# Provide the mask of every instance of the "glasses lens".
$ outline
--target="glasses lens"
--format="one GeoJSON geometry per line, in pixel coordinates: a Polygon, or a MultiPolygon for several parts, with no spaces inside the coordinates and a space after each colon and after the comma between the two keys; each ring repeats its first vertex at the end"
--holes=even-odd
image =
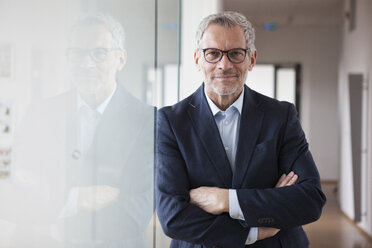
{"type": "Polygon", "coordinates": [[[107,55],[108,51],[106,49],[102,48],[97,48],[92,50],[91,49],[90,54],[92,58],[95,62],[103,62],[105,59],[107,55]]]}
{"type": "Polygon", "coordinates": [[[231,62],[236,63],[240,63],[244,61],[246,55],[246,51],[243,49],[232,49],[227,52],[227,55],[231,62]]]}
{"type": "Polygon", "coordinates": [[[207,49],[204,51],[204,55],[207,62],[214,63],[219,61],[222,55],[222,51],[215,49],[207,49]]]}

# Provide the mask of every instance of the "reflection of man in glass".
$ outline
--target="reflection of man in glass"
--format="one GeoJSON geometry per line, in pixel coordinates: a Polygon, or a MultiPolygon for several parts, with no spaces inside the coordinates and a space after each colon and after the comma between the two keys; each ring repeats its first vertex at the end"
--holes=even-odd
{"type": "Polygon", "coordinates": [[[38,240],[52,240],[67,247],[145,247],[144,233],[153,211],[153,133],[153,108],[142,103],[127,92],[116,80],[116,73],[124,67],[126,60],[126,52],[124,48],[124,33],[120,24],[107,15],[96,15],[83,18],[72,27],[68,50],[66,50],[72,82],[76,89],[51,99],[31,109],[26,122],[27,130],[20,148],[24,152],[18,160],[22,170],[31,179],[34,189],[31,193],[36,196],[28,200],[33,204],[36,211],[21,220],[29,219],[29,227],[33,228],[37,223],[43,225],[45,237],[38,240]]]}
{"type": "MultiPolygon", "coordinates": [[[[77,141],[77,148],[72,155],[78,161],[81,152],[83,160],[87,160],[91,168],[87,170],[77,171],[77,185],[74,189],[78,192],[78,207],[83,210],[79,217],[84,221],[77,222],[84,227],[75,230],[71,235],[73,236],[81,230],[95,228],[95,231],[88,234],[94,236],[93,240],[97,239],[98,243],[107,240],[114,242],[139,247],[140,243],[132,243],[131,239],[137,240],[136,235],[142,234],[151,214],[151,188],[152,176],[151,157],[153,126],[152,109],[146,107],[128,94],[116,81],[116,73],[124,67],[126,60],[126,52],[124,48],[124,32],[120,24],[108,16],[98,15],[97,16],[84,18],[73,27],[69,46],[67,54],[71,72],[71,77],[78,90],[78,107],[79,137],[77,141]],[[92,214],[88,211],[96,211],[94,215],[95,219],[91,221],[92,214]],[[125,244],[120,241],[129,233],[125,244]]],[[[73,223],[74,228],[78,223],[73,223]]]]}
{"type": "Polygon", "coordinates": [[[116,87],[116,73],[124,67],[126,60],[126,52],[124,48],[124,32],[119,23],[117,23],[112,19],[105,16],[99,16],[99,18],[91,18],[84,19],[75,25],[72,30],[70,42],[70,48],[67,49],[67,54],[71,68],[73,81],[77,87],[82,98],[91,108],[96,108],[106,100],[114,91],[116,87]]]}

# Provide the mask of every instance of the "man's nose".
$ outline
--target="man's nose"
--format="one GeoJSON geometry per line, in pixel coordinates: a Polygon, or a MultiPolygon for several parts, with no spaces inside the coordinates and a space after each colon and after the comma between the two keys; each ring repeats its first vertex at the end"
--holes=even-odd
{"type": "Polygon", "coordinates": [[[221,69],[225,70],[231,68],[232,68],[233,64],[231,62],[228,58],[227,54],[225,53],[224,53],[221,59],[217,64],[218,68],[221,69]]]}

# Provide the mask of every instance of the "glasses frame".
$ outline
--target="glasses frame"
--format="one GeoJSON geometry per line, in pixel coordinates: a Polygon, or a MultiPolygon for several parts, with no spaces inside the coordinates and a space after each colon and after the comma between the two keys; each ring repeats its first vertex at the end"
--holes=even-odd
{"type": "Polygon", "coordinates": [[[75,61],[71,60],[71,62],[76,63],[82,62],[85,56],[88,54],[91,59],[96,63],[102,63],[106,60],[108,53],[114,51],[119,51],[123,49],[117,48],[110,48],[98,47],[91,49],[84,49],[73,47],[66,49],[66,55],[68,60],[70,60],[68,54],[70,51],[77,50],[83,52],[84,56],[83,55],[80,61],[75,61]],[[102,60],[100,60],[94,57],[94,51],[100,50],[98,49],[104,50],[106,54],[104,59],[102,60]]]}
{"type": "Polygon", "coordinates": [[[199,48],[199,50],[203,52],[204,57],[205,61],[211,64],[215,64],[221,61],[225,53],[230,62],[234,64],[239,64],[244,62],[247,56],[247,53],[250,54],[250,49],[239,48],[235,48],[227,50],[223,50],[215,48],[199,48]],[[221,52],[221,54],[220,58],[216,61],[215,62],[211,62],[207,60],[205,52],[210,49],[216,50],[220,52],[221,52]],[[229,52],[233,50],[239,50],[244,51],[244,58],[239,62],[233,62],[229,56],[229,52]]]}

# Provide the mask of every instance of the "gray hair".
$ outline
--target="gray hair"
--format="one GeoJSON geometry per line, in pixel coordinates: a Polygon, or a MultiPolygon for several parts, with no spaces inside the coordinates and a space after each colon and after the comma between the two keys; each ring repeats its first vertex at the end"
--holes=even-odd
{"type": "Polygon", "coordinates": [[[125,32],[121,24],[111,16],[107,14],[100,13],[96,13],[94,14],[89,14],[85,15],[82,17],[75,23],[74,24],[71,29],[72,30],[77,27],[95,25],[101,25],[105,26],[112,35],[114,40],[116,41],[118,46],[121,50],[125,48],[125,32]]]}
{"type": "Polygon", "coordinates": [[[246,48],[249,49],[249,52],[253,52],[255,49],[254,40],[255,42],[255,31],[253,25],[247,20],[245,16],[237,12],[231,11],[226,11],[219,13],[210,15],[204,18],[199,25],[198,29],[196,33],[196,49],[200,48],[199,45],[204,33],[208,26],[212,24],[216,24],[225,27],[232,28],[238,25],[243,29],[246,40],[246,48]]]}

